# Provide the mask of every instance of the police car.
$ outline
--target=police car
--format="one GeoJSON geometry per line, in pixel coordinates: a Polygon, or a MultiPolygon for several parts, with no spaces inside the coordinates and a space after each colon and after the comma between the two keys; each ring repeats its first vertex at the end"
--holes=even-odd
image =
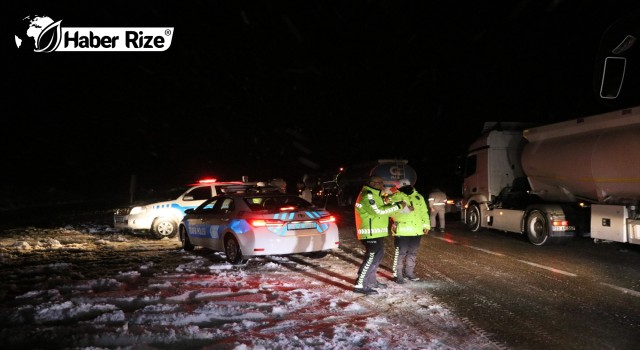
{"type": "Polygon", "coordinates": [[[226,190],[231,189],[235,192],[240,189],[254,186],[258,183],[237,181],[227,182],[218,182],[214,179],[205,179],[193,184],[169,189],[162,191],[150,191],[142,195],[143,198],[130,207],[115,209],[114,214],[114,228],[127,231],[148,231],[157,239],[176,237],[178,231],[178,226],[187,209],[195,208],[211,197],[221,194],[226,190]]]}
{"type": "Polygon", "coordinates": [[[296,195],[279,193],[279,191],[266,191],[257,187],[236,193],[228,193],[209,199],[194,209],[188,209],[179,226],[179,235],[184,251],[193,251],[197,246],[224,253],[228,262],[232,264],[244,264],[250,257],[261,256],[299,254],[304,254],[317,258],[325,256],[329,252],[339,248],[339,230],[334,216],[325,209],[317,207],[296,195]]]}

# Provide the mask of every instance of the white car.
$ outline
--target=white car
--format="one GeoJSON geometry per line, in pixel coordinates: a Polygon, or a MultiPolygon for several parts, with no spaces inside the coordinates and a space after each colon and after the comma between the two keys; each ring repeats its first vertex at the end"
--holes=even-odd
{"type": "Polygon", "coordinates": [[[202,180],[195,184],[174,188],[164,191],[145,193],[144,199],[137,201],[134,205],[114,210],[114,228],[129,231],[149,231],[157,239],[176,237],[178,231],[178,225],[186,210],[195,208],[211,197],[221,194],[228,188],[234,188],[234,190],[255,186],[255,183],[235,181],[231,182],[218,182],[214,180],[202,180]]]}
{"type": "Polygon", "coordinates": [[[196,208],[187,210],[179,226],[180,238],[184,250],[190,251],[199,246],[224,253],[228,262],[232,264],[240,264],[246,262],[249,257],[273,255],[281,255],[307,253],[314,257],[322,257],[331,251],[339,248],[339,231],[334,217],[327,210],[318,208],[296,195],[259,191],[255,193],[247,192],[217,196],[206,201],[196,208]]]}

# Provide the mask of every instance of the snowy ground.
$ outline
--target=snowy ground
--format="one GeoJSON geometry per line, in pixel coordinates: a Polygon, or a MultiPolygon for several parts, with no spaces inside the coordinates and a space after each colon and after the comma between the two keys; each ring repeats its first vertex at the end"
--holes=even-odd
{"type": "Polygon", "coordinates": [[[400,286],[389,281],[390,271],[380,271],[379,279],[390,286],[375,296],[365,296],[351,292],[362,250],[356,241],[345,239],[340,250],[321,259],[313,259],[301,255],[254,259],[240,268],[225,263],[222,254],[200,249],[190,253],[181,250],[178,239],[154,240],[147,236],[115,231],[108,225],[78,223],[56,228],[14,228],[0,233],[0,344],[7,349],[362,349],[499,349],[472,325],[457,316],[430,296],[429,288],[438,288],[426,280],[400,286]]]}

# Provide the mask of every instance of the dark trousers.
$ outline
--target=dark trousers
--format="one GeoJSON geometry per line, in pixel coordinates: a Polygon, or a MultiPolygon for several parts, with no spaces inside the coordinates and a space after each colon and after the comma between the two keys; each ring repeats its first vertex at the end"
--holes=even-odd
{"type": "Polygon", "coordinates": [[[414,270],[416,263],[417,251],[419,247],[422,235],[417,236],[396,236],[394,239],[395,250],[394,255],[393,274],[395,278],[401,279],[405,276],[411,278],[415,277],[414,270]]]}
{"type": "Polygon", "coordinates": [[[377,270],[382,260],[384,253],[384,238],[376,238],[372,239],[366,239],[361,241],[365,248],[365,253],[363,261],[359,268],[355,286],[357,288],[371,288],[376,287],[377,283],[378,283],[376,277],[377,270]]]}

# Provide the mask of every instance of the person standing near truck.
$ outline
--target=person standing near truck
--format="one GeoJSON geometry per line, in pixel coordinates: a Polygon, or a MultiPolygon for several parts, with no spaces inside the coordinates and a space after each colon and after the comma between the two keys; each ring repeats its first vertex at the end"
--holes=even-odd
{"type": "Polygon", "coordinates": [[[378,267],[384,255],[384,241],[385,237],[389,236],[389,219],[392,214],[406,207],[406,203],[401,201],[385,204],[380,192],[384,189],[384,182],[382,178],[378,176],[371,176],[362,188],[360,193],[357,198],[354,209],[357,238],[361,241],[365,248],[365,252],[363,260],[359,268],[354,288],[354,292],[369,295],[379,293],[373,288],[386,288],[385,284],[378,282],[376,276],[378,267]]]}
{"type": "Polygon", "coordinates": [[[433,229],[439,227],[440,232],[445,232],[445,216],[447,197],[445,193],[438,188],[434,188],[432,192],[430,193],[428,198],[430,217],[430,222],[433,229]],[[437,218],[438,222],[435,222],[437,218]]]}
{"type": "Polygon", "coordinates": [[[287,193],[287,185],[286,181],[281,178],[275,178],[270,181],[269,184],[270,185],[276,188],[282,193],[287,193]]]}
{"type": "Polygon", "coordinates": [[[422,236],[427,234],[431,228],[429,215],[426,202],[423,196],[415,190],[408,179],[403,179],[398,181],[397,186],[398,191],[392,195],[392,199],[396,201],[404,201],[409,205],[404,209],[393,213],[392,217],[393,221],[392,226],[395,248],[394,254],[393,271],[394,281],[399,284],[405,283],[405,278],[411,281],[417,281],[420,279],[414,275],[414,270],[416,263],[417,252],[421,241],[422,236]]]}

